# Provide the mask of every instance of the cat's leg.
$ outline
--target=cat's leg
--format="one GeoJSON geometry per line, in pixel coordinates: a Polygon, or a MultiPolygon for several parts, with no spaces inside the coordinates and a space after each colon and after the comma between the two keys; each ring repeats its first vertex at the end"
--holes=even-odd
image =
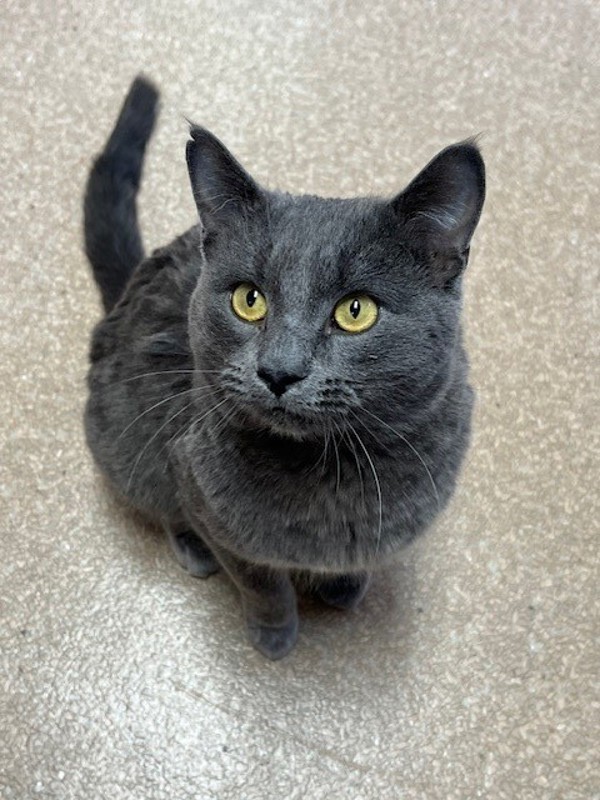
{"type": "Polygon", "coordinates": [[[316,594],[322,601],[331,606],[343,610],[350,610],[356,608],[365,595],[371,580],[371,574],[364,571],[355,573],[327,576],[319,576],[315,582],[316,594]]]}
{"type": "Polygon", "coordinates": [[[211,543],[219,561],[235,583],[241,595],[249,639],[253,646],[269,659],[276,660],[288,654],[296,643],[298,632],[298,622],[296,593],[287,571],[250,563],[211,543]]]}
{"type": "Polygon", "coordinates": [[[220,565],[211,551],[200,536],[185,523],[164,522],[164,527],[167,533],[172,549],[179,564],[194,577],[206,578],[219,571],[220,565]]]}
{"type": "Polygon", "coordinates": [[[184,472],[179,491],[188,497],[188,502],[184,505],[183,514],[194,523],[194,528],[202,527],[204,539],[210,551],[234,582],[240,593],[250,642],[265,656],[274,660],[284,657],[295,645],[298,633],[298,620],[296,594],[288,572],[252,563],[232,553],[218,542],[227,540],[227,534],[218,519],[213,516],[200,493],[195,482],[186,480],[184,472]]]}

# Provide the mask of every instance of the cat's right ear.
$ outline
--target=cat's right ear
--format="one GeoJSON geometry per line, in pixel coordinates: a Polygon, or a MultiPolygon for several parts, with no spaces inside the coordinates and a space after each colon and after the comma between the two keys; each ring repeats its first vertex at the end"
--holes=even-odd
{"type": "Polygon", "coordinates": [[[470,241],[479,220],[485,196],[485,169],[483,160],[474,140],[468,140],[444,149],[427,165],[400,195],[393,199],[392,204],[405,238],[414,249],[419,251],[433,283],[438,286],[445,286],[463,271],[468,261],[470,241]]]}
{"type": "Polygon", "coordinates": [[[255,209],[264,202],[264,194],[258,185],[220,141],[207,130],[191,123],[190,134],[191,138],[186,144],[186,160],[194,198],[201,218],[206,227],[212,221],[225,224],[233,218],[246,210],[255,209]]]}

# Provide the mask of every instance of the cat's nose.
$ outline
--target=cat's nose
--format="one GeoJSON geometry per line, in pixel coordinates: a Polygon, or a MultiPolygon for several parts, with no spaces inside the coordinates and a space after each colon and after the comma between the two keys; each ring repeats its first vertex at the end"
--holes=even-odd
{"type": "Polygon", "coordinates": [[[274,395],[279,398],[285,393],[289,386],[302,380],[306,377],[306,374],[301,374],[283,369],[268,369],[261,366],[257,371],[258,376],[267,386],[274,395]]]}

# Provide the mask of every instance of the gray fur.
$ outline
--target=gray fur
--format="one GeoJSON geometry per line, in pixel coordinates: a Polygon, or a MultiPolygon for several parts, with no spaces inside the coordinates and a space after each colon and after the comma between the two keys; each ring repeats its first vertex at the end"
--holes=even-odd
{"type": "Polygon", "coordinates": [[[338,200],[271,192],[258,186],[212,134],[193,126],[186,156],[201,223],[139,265],[116,306],[96,328],[93,337],[86,425],[88,443],[100,467],[134,506],[162,521],[180,561],[196,575],[208,575],[221,565],[239,587],[251,643],[272,659],[285,655],[294,644],[298,627],[294,584],[308,582],[322,599],[338,607],[351,607],[364,595],[372,568],[428,527],[450,498],[468,444],[473,400],[460,326],[462,272],[484,199],[484,166],[476,146],[470,141],[444,150],[402,193],[390,201],[379,199],[338,200]],[[349,292],[366,292],[380,303],[380,315],[374,327],[362,334],[345,334],[331,324],[334,305],[349,292]],[[230,294],[236,283],[255,283],[269,300],[266,322],[256,325],[241,321],[231,311],[230,294]],[[260,371],[297,377],[280,397],[273,394],[259,375],[260,371]]]}

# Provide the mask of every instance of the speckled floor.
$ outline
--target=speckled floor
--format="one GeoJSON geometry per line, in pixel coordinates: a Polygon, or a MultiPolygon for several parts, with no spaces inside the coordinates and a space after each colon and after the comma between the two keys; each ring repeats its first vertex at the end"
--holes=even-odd
{"type": "Polygon", "coordinates": [[[600,798],[599,741],[598,461],[599,425],[598,219],[599,5],[565,0],[495,4],[231,0],[79,3],[5,0],[2,6],[2,215],[1,441],[0,690],[0,796],[5,800],[272,798],[345,799],[600,798]],[[187,114],[215,130],[264,184],[336,196],[395,192],[445,144],[479,132],[488,168],[489,198],[475,239],[467,283],[466,326],[478,399],[475,440],[455,501],[434,530],[379,574],[361,609],[349,615],[306,608],[297,650],[279,664],[266,661],[245,643],[236,594],[222,576],[201,583],[180,571],[163,539],[126,514],[106,490],[84,446],[81,424],[88,337],[100,307],[80,246],[81,193],[91,157],[100,148],[131,79],[142,68],[161,85],[164,98],[159,128],[149,152],[141,205],[143,228],[149,248],[164,243],[195,220],[183,159],[187,114]]]}

